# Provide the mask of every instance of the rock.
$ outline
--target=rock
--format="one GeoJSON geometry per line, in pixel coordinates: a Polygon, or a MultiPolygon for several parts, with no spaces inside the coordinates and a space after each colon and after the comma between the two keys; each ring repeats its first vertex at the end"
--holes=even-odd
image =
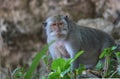
{"type": "Polygon", "coordinates": [[[69,4],[63,5],[64,7],[63,6],[63,11],[66,11],[72,16],[73,20],[77,21],[78,20],[82,18],[93,18],[95,14],[95,7],[93,3],[92,4],[91,0],[74,0],[76,1],[71,0],[71,1],[67,3],[69,4]]]}
{"type": "Polygon", "coordinates": [[[41,30],[37,29],[33,29],[32,31],[26,31],[26,29],[19,27],[21,26],[11,21],[7,20],[4,19],[3,21],[1,18],[0,23],[0,39],[1,37],[0,43],[3,43],[1,44],[0,44],[1,46],[0,57],[1,55],[1,60],[5,62],[1,62],[3,68],[4,67],[5,67],[10,64],[12,67],[12,69],[16,68],[19,64],[19,66],[23,66],[24,65],[29,66],[29,62],[28,62],[32,57],[35,54],[41,50],[43,45],[45,44],[45,42],[41,40],[41,33],[40,35],[41,30]]]}
{"type": "Polygon", "coordinates": [[[91,0],[95,6],[95,17],[101,17],[113,23],[116,19],[118,16],[117,12],[120,12],[120,7],[119,3],[120,5],[120,0],[91,0]]]}
{"type": "Polygon", "coordinates": [[[95,19],[82,19],[77,22],[78,25],[81,25],[90,27],[102,30],[110,34],[112,34],[113,26],[114,25],[110,22],[101,18],[97,18],[95,19]]]}
{"type": "Polygon", "coordinates": [[[120,39],[120,27],[115,27],[113,30],[112,34],[115,39],[120,39]]]}
{"type": "MultiPolygon", "coordinates": [[[[12,70],[18,66],[27,65],[31,62],[33,57],[37,52],[41,50],[43,46],[46,42],[45,34],[43,31],[41,22],[47,17],[56,14],[61,14],[70,16],[74,21],[77,21],[82,18],[88,18],[103,17],[108,20],[110,19],[111,22],[114,22],[116,19],[118,15],[115,11],[119,11],[119,0],[73,0],[0,0],[0,54],[1,58],[0,59],[5,62],[0,63],[4,69],[4,66],[5,68],[7,64],[11,64],[12,68],[11,66],[12,70]],[[110,17],[112,17],[112,21],[111,19],[110,17]]],[[[84,20],[78,22],[78,24],[100,29],[105,31],[111,34],[112,28],[113,30],[112,34],[113,33],[116,38],[119,38],[120,36],[119,29],[119,25],[114,25],[115,26],[114,30],[113,28],[113,24],[105,20],[98,18],[100,19],[82,19],[84,20]]],[[[42,65],[40,69],[42,69],[39,71],[44,71],[45,68],[42,68],[46,66],[42,65]]],[[[47,72],[43,72],[40,76],[45,73],[47,72]]],[[[43,64],[43,63],[44,62],[40,63],[43,64]]]]}

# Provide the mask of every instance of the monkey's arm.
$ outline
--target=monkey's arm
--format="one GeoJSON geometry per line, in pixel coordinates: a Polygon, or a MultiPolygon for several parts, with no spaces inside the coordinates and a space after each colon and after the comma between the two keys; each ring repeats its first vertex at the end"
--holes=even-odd
{"type": "Polygon", "coordinates": [[[52,55],[53,59],[58,58],[70,58],[70,56],[65,48],[62,43],[56,42],[54,44],[49,47],[50,51],[50,52],[52,55]]]}
{"type": "Polygon", "coordinates": [[[58,47],[57,45],[56,49],[58,50],[58,53],[60,53],[62,58],[70,58],[70,56],[64,46],[60,46],[58,47]]]}

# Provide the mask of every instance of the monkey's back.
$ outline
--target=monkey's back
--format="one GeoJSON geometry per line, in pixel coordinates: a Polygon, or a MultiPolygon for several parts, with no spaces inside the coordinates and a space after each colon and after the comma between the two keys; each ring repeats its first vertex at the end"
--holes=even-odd
{"type": "Polygon", "coordinates": [[[111,46],[115,45],[115,43],[112,37],[108,34],[100,30],[96,29],[83,26],[76,26],[72,31],[75,33],[69,37],[74,37],[72,38],[68,38],[72,40],[72,42],[70,43],[76,43],[74,44],[70,44],[72,45],[73,49],[79,48],[79,50],[76,50],[76,53],[80,51],[80,50],[84,50],[85,52],[84,54],[79,57],[79,62],[86,65],[87,68],[90,68],[94,66],[94,64],[95,66],[97,62],[100,54],[104,49],[105,48],[111,47],[111,46]]]}
{"type": "Polygon", "coordinates": [[[109,43],[109,47],[110,46],[115,44],[113,37],[112,39],[112,36],[111,36],[105,32],[101,31],[101,30],[87,27],[83,26],[79,26],[79,30],[78,28],[79,32],[79,34],[82,36],[80,38],[84,39],[82,41],[82,43],[83,41],[85,45],[85,41],[87,43],[88,40],[89,43],[88,44],[91,44],[96,45],[97,43],[97,46],[102,45],[106,44],[104,43],[109,43]],[[87,42],[86,40],[85,39],[87,39],[87,42]]]}

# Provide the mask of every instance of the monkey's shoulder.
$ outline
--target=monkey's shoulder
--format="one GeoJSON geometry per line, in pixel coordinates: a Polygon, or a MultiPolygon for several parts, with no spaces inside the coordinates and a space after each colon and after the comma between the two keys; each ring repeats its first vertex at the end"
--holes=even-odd
{"type": "Polygon", "coordinates": [[[76,26],[76,29],[74,29],[74,33],[75,31],[74,35],[70,35],[72,36],[76,36],[76,38],[83,40],[81,41],[88,40],[95,41],[96,40],[103,41],[101,40],[106,41],[104,40],[114,41],[114,40],[111,35],[110,35],[107,33],[103,31],[98,29],[92,28],[85,26],[78,26],[80,25],[76,26]]]}
{"type": "Polygon", "coordinates": [[[82,26],[78,25],[77,28],[78,31],[79,29],[79,32],[86,33],[89,35],[89,34],[93,34],[94,36],[94,34],[105,35],[109,35],[109,34],[99,29],[89,27],[85,26],[82,26]]]}

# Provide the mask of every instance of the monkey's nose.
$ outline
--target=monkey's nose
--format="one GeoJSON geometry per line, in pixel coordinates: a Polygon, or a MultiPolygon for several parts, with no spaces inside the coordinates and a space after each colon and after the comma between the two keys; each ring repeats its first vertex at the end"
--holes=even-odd
{"type": "Polygon", "coordinates": [[[58,32],[61,32],[61,30],[59,26],[56,28],[57,33],[58,32]]]}

